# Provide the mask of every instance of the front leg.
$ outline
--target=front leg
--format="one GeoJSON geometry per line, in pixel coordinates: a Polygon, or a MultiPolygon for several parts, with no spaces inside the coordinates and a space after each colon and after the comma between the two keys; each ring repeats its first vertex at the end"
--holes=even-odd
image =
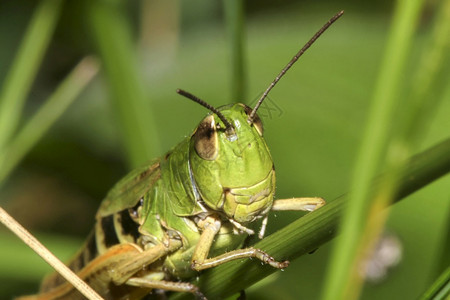
{"type": "MultiPolygon", "coordinates": [[[[274,211],[299,211],[297,210],[304,211],[313,211],[325,205],[326,203],[324,199],[319,197],[305,197],[301,198],[280,199],[274,201],[271,210],[274,211]]],[[[261,240],[264,236],[268,219],[268,215],[266,215],[262,222],[262,224],[258,234],[258,236],[261,240]]]]}
{"type": "Polygon", "coordinates": [[[243,258],[256,258],[276,268],[282,269],[287,267],[290,263],[287,261],[279,262],[269,255],[260,249],[256,249],[251,247],[242,249],[234,250],[212,258],[207,258],[215,237],[222,225],[219,216],[207,216],[198,226],[203,230],[192,257],[191,264],[192,269],[199,271],[204,269],[211,268],[230,261],[243,258]]]}
{"type": "Polygon", "coordinates": [[[304,197],[302,198],[281,199],[273,201],[272,211],[297,211],[299,210],[304,211],[313,211],[325,205],[326,203],[324,199],[319,197],[304,197]]]}

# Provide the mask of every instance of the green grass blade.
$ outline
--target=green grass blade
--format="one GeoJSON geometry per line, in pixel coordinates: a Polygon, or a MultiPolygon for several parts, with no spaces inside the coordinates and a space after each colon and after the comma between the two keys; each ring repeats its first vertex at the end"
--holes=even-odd
{"type": "Polygon", "coordinates": [[[24,39],[19,49],[16,57],[3,85],[0,96],[0,149],[4,148],[15,131],[19,122],[23,106],[45,52],[48,46],[58,20],[63,2],[62,0],[46,0],[40,2],[27,29],[24,39]]]}
{"type": "Polygon", "coordinates": [[[244,1],[240,0],[224,0],[223,2],[225,10],[225,16],[227,29],[229,37],[229,41],[231,52],[231,82],[232,100],[233,102],[240,101],[244,101],[246,98],[246,93],[245,88],[247,85],[245,80],[244,47],[245,32],[244,25],[244,1]]]}
{"type": "MultiPolygon", "coordinates": [[[[293,260],[318,248],[336,236],[339,221],[348,202],[348,197],[345,195],[331,202],[318,210],[299,219],[259,242],[253,246],[275,255],[275,259],[286,259],[293,260]]],[[[237,293],[278,270],[268,266],[263,266],[258,262],[247,259],[225,264],[214,268],[203,273],[198,281],[193,281],[207,297],[213,299],[226,297],[237,293]]],[[[411,194],[444,175],[450,172],[450,139],[449,139],[413,157],[402,172],[400,189],[394,200],[397,201],[411,194]]],[[[380,180],[374,180],[370,188],[371,191],[375,191],[379,188],[380,180]]],[[[172,297],[177,299],[190,297],[188,295],[179,294],[172,297]]]]}
{"type": "Polygon", "coordinates": [[[436,280],[430,287],[422,296],[419,300],[438,300],[449,299],[447,298],[450,294],[450,265],[436,280]]]}
{"type": "Polygon", "coordinates": [[[88,5],[88,14],[93,36],[97,45],[106,73],[112,96],[112,104],[119,121],[123,142],[130,166],[135,167],[152,158],[161,154],[158,135],[152,112],[144,91],[144,87],[138,67],[137,58],[137,50],[133,41],[128,23],[121,12],[121,7],[115,3],[121,1],[90,1],[88,5]]]}
{"type": "MultiPolygon", "coordinates": [[[[338,241],[332,253],[323,291],[322,299],[326,300],[337,299],[356,299],[360,291],[361,281],[357,275],[357,262],[362,252],[361,244],[365,238],[363,232],[370,220],[371,208],[370,210],[371,193],[370,184],[372,179],[385,163],[385,157],[395,109],[400,100],[399,91],[402,77],[405,71],[405,63],[411,46],[413,33],[416,26],[423,1],[399,1],[396,10],[393,20],[392,28],[387,45],[384,59],[373,96],[369,118],[353,174],[349,204],[342,221],[341,229],[343,234],[338,241]]],[[[394,193],[396,173],[393,171],[384,184],[384,193],[373,199],[381,199],[379,204],[383,207],[385,203],[389,203],[394,193]]]]}
{"type": "Polygon", "coordinates": [[[98,68],[97,62],[90,57],[81,61],[77,66],[60,85],[56,90],[32,118],[9,144],[0,155],[0,183],[4,180],[26,154],[37,142],[66,110],[69,106],[77,97],[83,89],[97,72],[98,68]]]}
{"type": "Polygon", "coordinates": [[[410,137],[414,142],[420,139],[420,133],[424,132],[423,128],[428,126],[430,117],[435,114],[434,110],[438,107],[439,101],[444,101],[445,95],[439,97],[440,90],[438,86],[439,80],[443,80],[448,81],[448,75],[444,72],[449,70],[450,64],[450,57],[449,53],[450,45],[450,0],[444,0],[437,8],[437,15],[432,29],[430,41],[426,44],[426,48],[422,52],[419,70],[415,72],[416,75],[412,87],[411,99],[408,103],[411,111],[410,117],[406,122],[405,135],[410,137]]]}
{"type": "MultiPolygon", "coordinates": [[[[406,117],[396,122],[396,126],[400,127],[394,135],[390,144],[386,161],[386,169],[390,170],[391,177],[385,178],[379,190],[373,198],[366,227],[362,235],[364,240],[359,244],[360,258],[354,260],[353,270],[357,270],[363,259],[372,253],[372,249],[382,233],[387,213],[383,213],[381,218],[380,213],[389,203],[397,191],[399,176],[408,156],[416,146],[423,136],[437,110],[444,99],[444,96],[439,97],[439,78],[446,75],[446,58],[448,61],[448,48],[450,44],[450,1],[446,0],[437,10],[437,16],[433,26],[431,36],[422,53],[409,96],[401,107],[406,117]]],[[[351,285],[352,291],[358,290],[355,281],[361,285],[362,277],[354,273],[351,285]]]]}
{"type": "MultiPolygon", "coordinates": [[[[373,248],[383,231],[384,226],[388,213],[381,213],[392,200],[397,190],[400,178],[401,171],[417,143],[424,134],[424,130],[439,106],[439,100],[443,100],[443,97],[439,97],[432,91],[436,89],[439,75],[444,71],[446,51],[446,46],[450,44],[450,4],[447,9],[440,10],[435,23],[431,41],[426,44],[426,48],[422,52],[422,56],[410,94],[406,97],[398,97],[403,100],[402,111],[405,117],[397,117],[394,130],[387,149],[386,157],[382,163],[391,175],[384,178],[378,191],[371,197],[372,201],[368,210],[360,240],[354,249],[358,249],[353,259],[348,279],[346,284],[348,288],[343,299],[356,299],[361,288],[363,279],[359,272],[361,263],[371,253],[373,248]]],[[[398,73],[406,73],[403,71],[398,73]]]]}

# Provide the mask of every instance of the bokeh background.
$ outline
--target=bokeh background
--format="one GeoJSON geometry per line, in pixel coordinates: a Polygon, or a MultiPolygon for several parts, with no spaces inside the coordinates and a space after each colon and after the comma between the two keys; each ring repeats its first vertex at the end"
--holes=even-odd
{"type": "MultiPolygon", "coordinates": [[[[122,13],[130,29],[137,62],[151,116],[148,121],[149,131],[156,130],[154,154],[161,155],[189,135],[206,113],[205,109],[177,95],[175,88],[186,89],[215,106],[236,102],[253,103],[298,49],[337,11],[344,9],[346,14],[308,51],[271,92],[266,106],[260,110],[265,126],[265,138],[271,150],[277,171],[277,197],[321,196],[330,201],[347,192],[355,157],[360,141],[394,9],[392,1],[374,1],[363,3],[357,1],[247,1],[245,11],[245,95],[243,99],[232,99],[230,46],[225,24],[223,3],[218,1],[171,1],[128,1],[122,4],[122,13]]],[[[129,169],[130,165],[117,112],[111,104],[111,83],[101,70],[99,74],[29,153],[3,184],[0,191],[0,204],[62,259],[67,261],[80,246],[92,227],[96,210],[104,195],[129,169]]],[[[416,299],[448,264],[449,223],[450,177],[446,176],[393,206],[386,228],[387,234],[395,237],[394,248],[400,258],[385,275],[366,283],[360,299],[416,299]]],[[[26,122],[83,56],[99,53],[85,1],[65,1],[57,26],[27,100],[21,124],[26,122]]],[[[296,260],[283,272],[278,272],[247,290],[248,299],[319,299],[332,241],[313,253],[296,260]]],[[[2,226],[0,232],[0,299],[9,299],[15,296],[35,292],[41,279],[51,268],[2,226]]],[[[4,81],[34,11],[39,1],[0,1],[0,83],[4,81]]],[[[428,122],[424,137],[415,153],[449,137],[450,130],[450,69],[446,68],[438,97],[444,97],[428,122]]],[[[404,91],[410,88],[409,78],[424,46],[427,42],[438,1],[428,1],[423,11],[408,64],[409,72],[404,74],[404,91]]],[[[268,234],[298,218],[297,213],[278,213],[269,219],[268,234]]]]}

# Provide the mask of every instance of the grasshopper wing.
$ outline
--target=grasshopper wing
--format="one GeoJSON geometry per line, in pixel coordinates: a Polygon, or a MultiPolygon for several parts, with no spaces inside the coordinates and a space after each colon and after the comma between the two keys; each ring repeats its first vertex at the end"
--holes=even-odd
{"type": "Polygon", "coordinates": [[[103,217],[125,209],[134,207],[145,194],[155,183],[161,177],[160,163],[160,159],[158,158],[143,166],[133,170],[118,182],[109,192],[101,204],[96,217],[103,217]]]}

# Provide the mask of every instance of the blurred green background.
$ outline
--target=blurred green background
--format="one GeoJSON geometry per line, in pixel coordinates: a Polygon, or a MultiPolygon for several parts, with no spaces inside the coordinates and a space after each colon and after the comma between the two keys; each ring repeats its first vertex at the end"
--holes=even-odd
{"type": "MultiPolygon", "coordinates": [[[[153,115],[148,121],[149,131],[156,130],[154,154],[161,155],[189,135],[206,113],[205,109],[177,95],[174,89],[184,88],[215,106],[236,102],[253,103],[298,49],[337,11],[344,9],[345,14],[300,60],[270,93],[268,105],[260,110],[265,126],[265,138],[271,150],[277,172],[277,198],[300,196],[321,196],[330,201],[347,192],[355,155],[358,148],[393,11],[393,4],[389,1],[374,1],[364,4],[354,1],[256,1],[246,3],[245,30],[245,99],[232,99],[230,47],[224,22],[223,3],[199,0],[186,2],[176,1],[128,1],[121,10],[130,27],[140,73],[148,106],[153,115]]],[[[111,82],[101,72],[32,150],[6,181],[0,191],[0,204],[63,260],[69,259],[80,246],[92,227],[97,206],[106,193],[130,168],[117,114],[111,104],[111,82]]],[[[401,245],[402,259],[381,281],[366,283],[361,299],[416,299],[446,266],[444,262],[449,241],[450,177],[446,176],[392,207],[386,230],[397,237],[401,245]]],[[[22,124],[26,122],[74,66],[84,55],[97,53],[97,42],[84,1],[65,1],[56,29],[27,99],[22,124]]],[[[248,299],[319,299],[331,243],[311,254],[294,261],[288,269],[276,273],[248,290],[248,299]]],[[[52,269],[5,228],[0,227],[0,300],[35,292],[42,277],[52,269]]],[[[0,1],[0,83],[4,81],[37,3],[33,1],[0,1]]],[[[450,132],[450,68],[446,68],[440,85],[439,97],[446,97],[427,124],[424,138],[416,153],[448,137],[450,132]]],[[[428,1],[423,12],[408,64],[409,72],[404,74],[404,92],[410,88],[409,78],[428,38],[432,20],[436,11],[436,1],[428,1]]],[[[278,213],[269,219],[268,234],[298,218],[297,213],[278,213]]]]}

